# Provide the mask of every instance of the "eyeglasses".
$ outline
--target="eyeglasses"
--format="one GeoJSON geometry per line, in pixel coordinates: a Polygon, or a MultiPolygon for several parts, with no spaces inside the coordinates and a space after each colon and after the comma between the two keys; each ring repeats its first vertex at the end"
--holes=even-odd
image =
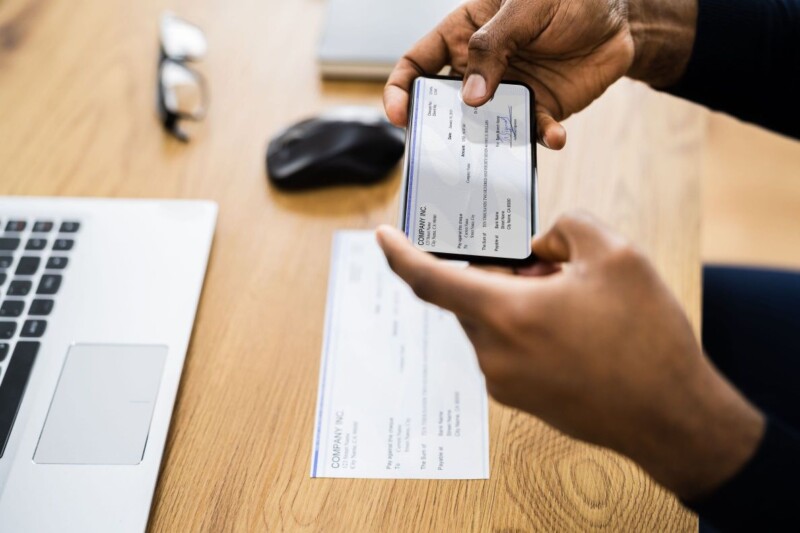
{"type": "Polygon", "coordinates": [[[205,117],[208,101],[208,94],[206,81],[200,73],[189,67],[186,63],[200,60],[205,56],[207,49],[206,37],[200,28],[178,17],[172,13],[166,12],[160,18],[160,55],[158,69],[158,98],[157,102],[159,117],[165,129],[179,140],[187,142],[189,137],[179,124],[181,120],[199,121],[205,117]]]}

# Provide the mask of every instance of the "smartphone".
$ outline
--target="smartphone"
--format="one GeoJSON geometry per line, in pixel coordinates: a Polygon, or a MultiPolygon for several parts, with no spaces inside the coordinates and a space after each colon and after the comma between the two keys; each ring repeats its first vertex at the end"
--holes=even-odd
{"type": "Polygon", "coordinates": [[[532,262],[531,239],[538,229],[537,177],[534,108],[534,92],[522,82],[505,81],[501,83],[492,100],[478,108],[465,105],[461,98],[462,78],[429,76],[416,79],[411,90],[402,188],[398,224],[415,246],[443,258],[514,266],[532,262]]]}

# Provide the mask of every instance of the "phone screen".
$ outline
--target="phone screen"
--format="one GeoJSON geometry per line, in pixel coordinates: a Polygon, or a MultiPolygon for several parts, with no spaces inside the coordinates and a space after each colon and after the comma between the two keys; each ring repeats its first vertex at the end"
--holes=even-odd
{"type": "Polygon", "coordinates": [[[460,98],[461,79],[421,77],[415,80],[410,103],[405,162],[405,196],[401,199],[400,218],[402,228],[416,247],[446,257],[493,262],[510,262],[530,259],[531,253],[530,240],[536,229],[536,156],[531,114],[534,104],[532,91],[522,83],[502,82],[492,100],[479,108],[467,106],[460,98]]]}

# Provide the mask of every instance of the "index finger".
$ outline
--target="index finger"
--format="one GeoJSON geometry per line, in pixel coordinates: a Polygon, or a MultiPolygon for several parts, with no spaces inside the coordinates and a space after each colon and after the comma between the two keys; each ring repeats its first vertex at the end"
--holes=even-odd
{"type": "Polygon", "coordinates": [[[437,27],[421,39],[401,58],[390,75],[384,90],[384,105],[387,116],[391,122],[398,126],[403,127],[407,125],[407,113],[409,94],[413,80],[422,75],[437,74],[449,61],[449,52],[444,37],[437,27]]]}
{"type": "Polygon", "coordinates": [[[405,281],[420,298],[462,316],[477,318],[485,316],[498,300],[499,291],[495,284],[497,274],[456,267],[413,247],[404,234],[398,230],[389,226],[380,226],[376,232],[378,241],[386,256],[392,270],[405,281]]]}

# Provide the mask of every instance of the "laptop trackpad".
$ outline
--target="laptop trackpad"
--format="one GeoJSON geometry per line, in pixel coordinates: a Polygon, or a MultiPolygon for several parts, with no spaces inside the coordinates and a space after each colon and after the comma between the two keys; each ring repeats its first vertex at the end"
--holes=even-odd
{"type": "Polygon", "coordinates": [[[142,459],[167,352],[166,346],[110,345],[74,345],[69,350],[34,456],[34,462],[41,464],[73,464],[128,465],[139,464],[142,459]]]}

